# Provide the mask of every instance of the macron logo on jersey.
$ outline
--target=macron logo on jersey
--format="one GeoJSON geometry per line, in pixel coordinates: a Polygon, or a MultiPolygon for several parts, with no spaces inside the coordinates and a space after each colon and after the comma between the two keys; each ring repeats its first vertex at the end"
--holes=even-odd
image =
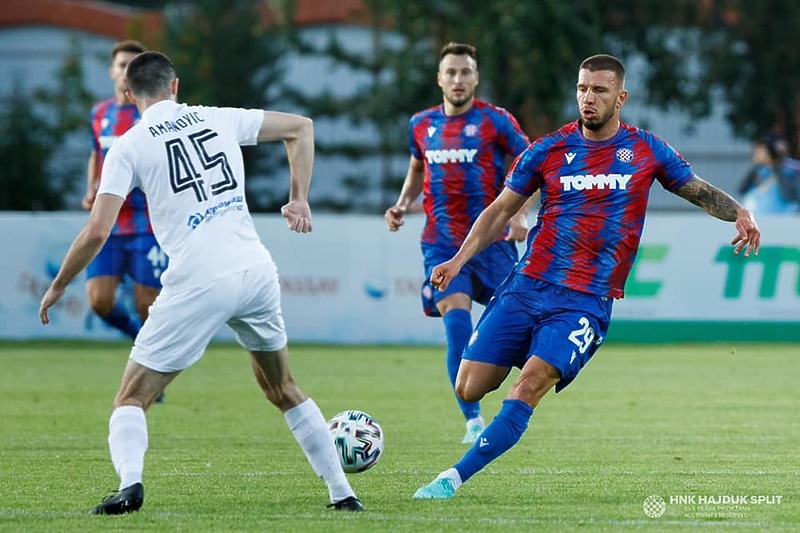
{"type": "Polygon", "coordinates": [[[564,191],[579,190],[577,191],[600,189],[625,190],[628,183],[633,176],[630,174],[619,174],[614,173],[610,174],[563,176],[559,177],[564,191]]]}
{"type": "Polygon", "coordinates": [[[445,150],[425,150],[425,156],[429,164],[440,163],[472,163],[477,152],[477,149],[449,149],[445,150]]]}

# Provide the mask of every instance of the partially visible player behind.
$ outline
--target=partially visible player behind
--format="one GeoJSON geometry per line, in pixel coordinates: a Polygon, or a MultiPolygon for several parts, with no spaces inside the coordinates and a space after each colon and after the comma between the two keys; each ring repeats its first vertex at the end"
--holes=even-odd
{"type": "MultiPolygon", "coordinates": [[[[86,289],[90,307],[104,322],[134,339],[147,316],[149,308],[161,288],[160,276],[167,266],[167,258],[153,235],[145,195],[139,188],[134,188],[126,198],[108,241],[88,267],[86,289]],[[135,314],[117,298],[118,288],[126,275],[132,279],[135,314]]],[[[126,67],[132,58],[147,50],[142,43],[132,40],[117,42],[112,49],[109,73],[114,85],[114,96],[95,104],[91,112],[92,149],[87,166],[87,190],[82,202],[83,207],[88,210],[92,209],[102,177],[101,172],[106,153],[116,140],[138,122],[140,117],[137,108],[127,97],[126,67]]]]}
{"type": "MultiPolygon", "coordinates": [[[[514,117],[505,110],[474,97],[479,78],[475,46],[450,42],[441,49],[437,81],[442,90],[444,103],[415,114],[410,121],[410,161],[407,175],[397,202],[384,213],[389,231],[397,231],[404,222],[404,216],[421,193],[426,220],[421,240],[426,281],[430,276],[432,268],[455,254],[480,212],[493,201],[502,188],[507,156],[516,157],[528,146],[529,140],[514,117]]],[[[462,353],[473,331],[471,312],[472,301],[487,304],[495,289],[511,270],[518,257],[515,241],[522,241],[527,237],[529,203],[510,221],[507,233],[470,261],[446,291],[433,291],[429,283],[423,284],[423,307],[426,315],[443,317],[447,348],[446,358],[448,376],[454,391],[462,353]]],[[[473,443],[484,427],[479,402],[466,401],[455,395],[466,422],[466,432],[462,443],[473,443]]]]}

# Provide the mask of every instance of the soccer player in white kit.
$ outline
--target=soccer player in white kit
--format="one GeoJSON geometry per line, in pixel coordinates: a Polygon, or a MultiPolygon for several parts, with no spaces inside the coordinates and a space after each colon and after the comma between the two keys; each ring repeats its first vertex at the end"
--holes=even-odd
{"type": "Polygon", "coordinates": [[[267,399],[279,409],[315,471],[327,484],[332,509],[347,511],[363,510],[341,467],[324,417],[315,403],[298,388],[290,371],[276,265],[258,237],[245,200],[244,168],[240,145],[283,140],[290,164],[290,199],[281,211],[290,230],[301,233],[312,232],[312,218],[307,199],[314,157],[313,123],[310,119],[297,115],[253,109],[189,106],[177,103],[178,80],[170,59],[157,51],[138,54],[127,66],[130,99],[138,106],[142,119],[113,145],[105,160],[101,185],[89,218],[67,253],[60,270],[41,301],[40,318],[43,324],[49,323],[48,310],[61,298],[70,282],[85,268],[107,239],[125,197],[135,185],[147,194],[153,230],[171,262],[162,277],[163,288],[150,310],[150,314],[134,343],[111,414],[108,439],[112,462],[120,478],[119,491],[93,509],[92,514],[121,514],[136,511],[143,505],[142,475],[148,440],[145,411],[175,377],[198,360],[223,322],[232,328],[239,343],[250,352],[254,374],[267,399]]]}

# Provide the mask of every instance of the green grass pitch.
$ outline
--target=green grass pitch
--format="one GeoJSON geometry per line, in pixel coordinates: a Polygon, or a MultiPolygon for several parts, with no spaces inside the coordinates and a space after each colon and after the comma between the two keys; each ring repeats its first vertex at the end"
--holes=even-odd
{"type": "MultiPolygon", "coordinates": [[[[167,389],[167,404],[153,406],[148,413],[150,443],[145,466],[146,501],[140,513],[117,517],[87,516],[87,511],[118,485],[106,448],[108,415],[129,348],[123,343],[34,342],[0,344],[0,531],[37,532],[147,531],[222,532],[247,531],[305,532],[714,531],[800,531],[800,354],[795,344],[606,345],[573,384],[558,395],[551,393],[542,401],[520,443],[467,483],[451,501],[414,501],[412,492],[461,457],[464,425],[446,380],[443,347],[393,347],[291,346],[293,371],[302,389],[316,400],[326,417],[350,408],[367,411],[380,422],[386,435],[385,455],[372,470],[349,477],[368,512],[346,515],[326,509],[327,490],[314,474],[278,412],[261,395],[250,372],[247,354],[234,345],[216,345],[167,389]],[[655,495],[666,503],[662,516],[647,517],[642,502],[655,495]]],[[[486,397],[483,409],[487,421],[495,414],[516,371],[499,390],[486,397]]]]}

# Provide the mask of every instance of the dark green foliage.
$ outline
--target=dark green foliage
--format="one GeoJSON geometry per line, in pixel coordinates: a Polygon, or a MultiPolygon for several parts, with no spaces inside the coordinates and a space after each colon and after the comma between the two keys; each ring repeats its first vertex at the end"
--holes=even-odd
{"type": "Polygon", "coordinates": [[[716,99],[729,105],[728,119],[734,134],[742,138],[752,139],[767,131],[773,130],[792,139],[792,150],[797,155],[800,118],[800,51],[794,42],[800,30],[800,4],[791,0],[771,0],[758,2],[724,0],[711,3],[686,1],[676,2],[639,2],[638,9],[631,9],[629,5],[606,3],[601,7],[604,23],[624,52],[641,54],[646,60],[646,102],[664,109],[679,108],[689,112],[694,119],[708,116],[716,99]]]}
{"type": "Polygon", "coordinates": [[[0,159],[2,166],[0,173],[0,210],[56,210],[64,207],[65,196],[78,185],[85,182],[85,159],[73,157],[65,152],[68,148],[64,145],[71,133],[88,128],[87,123],[92,97],[83,83],[83,68],[80,60],[81,52],[78,40],[73,40],[71,48],[57,74],[57,86],[53,89],[40,89],[31,94],[25,92],[19,82],[8,97],[0,102],[0,159]]]}
{"type": "Polygon", "coordinates": [[[0,210],[51,210],[62,206],[62,197],[50,184],[47,171],[47,162],[52,151],[52,135],[48,127],[41,127],[45,119],[35,111],[31,98],[18,85],[9,99],[5,101],[0,113],[0,159],[3,163],[0,175],[0,210]]]}
{"type": "Polygon", "coordinates": [[[798,156],[798,130],[800,126],[800,51],[795,43],[800,30],[800,4],[791,0],[772,0],[767,2],[720,2],[734,5],[739,12],[739,16],[726,19],[719,13],[719,39],[706,42],[706,63],[715,77],[711,80],[724,90],[725,98],[732,108],[728,118],[735,131],[752,139],[765,131],[774,129],[792,139],[792,151],[798,156]]]}
{"type": "MultiPolygon", "coordinates": [[[[318,137],[317,154],[344,158],[356,164],[368,158],[379,159],[380,171],[371,176],[356,168],[343,184],[351,201],[315,198],[315,205],[334,210],[381,211],[395,200],[406,169],[395,162],[407,156],[407,122],[413,113],[441,102],[441,92],[435,80],[439,48],[448,41],[470,42],[478,46],[481,81],[477,94],[511,111],[531,137],[537,137],[575,117],[574,86],[579,62],[588,55],[606,51],[628,61],[636,57],[644,59],[644,86],[634,97],[660,109],[686,111],[694,120],[708,116],[717,100],[729,105],[728,119],[735,134],[750,139],[769,129],[792,138],[791,149],[798,156],[800,119],[800,51],[795,42],[800,30],[800,4],[792,0],[745,1],[741,0],[604,3],[587,0],[490,0],[364,0],[374,43],[368,54],[355,53],[332,32],[326,46],[313,47],[299,38],[293,20],[294,1],[230,0],[194,0],[177,2],[134,0],[113,3],[157,9],[166,6],[165,51],[173,58],[181,81],[181,100],[196,104],[269,108],[303,112],[316,120],[331,119],[375,132],[366,142],[318,137]],[[283,83],[288,59],[293,54],[324,57],[367,81],[346,97],[288,90],[283,83]],[[379,206],[365,191],[379,191],[379,206]]],[[[76,54],[61,70],[58,90],[29,96],[18,90],[0,103],[0,154],[5,162],[0,178],[0,209],[55,209],[62,206],[64,193],[82,181],[74,178],[84,172],[65,159],[54,166],[52,158],[70,131],[85,127],[88,106],[76,54]],[[41,117],[58,117],[50,124],[41,117]]],[[[249,178],[248,199],[253,210],[273,210],[287,200],[288,174],[283,146],[273,143],[244,151],[249,178]]]]}
{"type": "Polygon", "coordinates": [[[428,89],[411,89],[408,93],[424,97],[414,107],[433,105],[441,101],[441,93],[435,81],[439,48],[450,41],[467,42],[477,46],[481,83],[478,94],[512,111],[529,134],[536,136],[558,126],[565,117],[565,102],[571,97],[577,66],[576,60],[599,50],[601,38],[597,13],[592,2],[520,2],[509,0],[464,3],[446,0],[433,3],[416,0],[369,1],[372,7],[383,14],[384,19],[396,22],[394,28],[408,39],[408,46],[399,52],[409,58],[400,67],[414,71],[404,73],[406,91],[409,84],[424,83],[428,89]]]}
{"type": "Polygon", "coordinates": [[[530,135],[536,137],[575,117],[573,99],[578,63],[589,55],[602,52],[615,54],[627,60],[637,56],[645,59],[644,90],[635,96],[659,108],[681,110],[696,118],[707,117],[718,99],[730,104],[729,120],[735,135],[749,139],[771,128],[796,140],[800,118],[800,51],[793,36],[800,34],[800,4],[790,0],[697,2],[693,1],[602,3],[586,0],[519,1],[497,0],[490,2],[443,0],[366,0],[379,15],[377,23],[387,23],[408,40],[408,45],[397,53],[415,58],[402,66],[416,71],[403,73],[405,83],[400,84],[408,94],[422,97],[404,111],[408,114],[441,98],[434,80],[437,49],[448,41],[470,42],[478,47],[481,79],[479,94],[510,110],[530,135]],[[427,88],[411,87],[422,82],[427,88]]]}
{"type": "Polygon", "coordinates": [[[315,119],[336,119],[346,121],[349,126],[372,132],[366,139],[339,138],[329,139],[317,137],[317,154],[335,156],[358,162],[367,159],[377,160],[380,170],[376,173],[352,175],[345,177],[342,185],[348,192],[349,201],[342,203],[324,199],[315,203],[329,210],[368,211],[381,212],[394,201],[398,190],[396,184],[405,176],[405,169],[392,164],[392,160],[405,155],[408,144],[407,129],[409,116],[415,111],[436,104],[437,100],[428,98],[435,64],[427,49],[416,44],[401,44],[396,32],[386,30],[379,10],[375,10],[371,28],[372,48],[366,55],[348,48],[334,31],[330,32],[324,45],[315,47],[299,37],[295,44],[297,51],[306,58],[319,57],[333,62],[337,68],[344,68],[354,76],[367,81],[360,84],[347,96],[333,95],[328,92],[310,95],[306,90],[287,90],[285,97],[315,119]],[[379,204],[368,198],[368,191],[378,192],[379,204]]]}

